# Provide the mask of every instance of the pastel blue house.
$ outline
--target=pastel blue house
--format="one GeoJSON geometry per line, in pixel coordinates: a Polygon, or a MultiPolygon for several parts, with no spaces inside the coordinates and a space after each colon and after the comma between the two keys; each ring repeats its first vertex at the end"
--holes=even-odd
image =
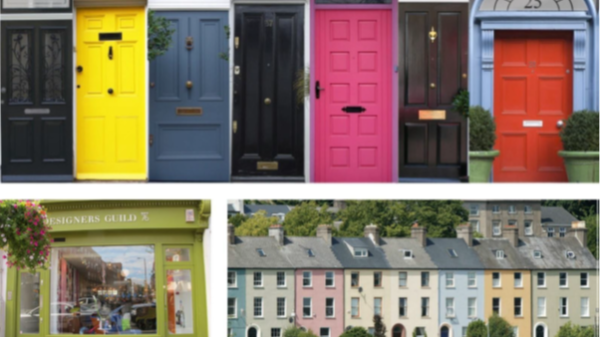
{"type": "Polygon", "coordinates": [[[246,269],[228,269],[228,333],[227,337],[244,337],[246,334],[246,288],[246,269]]]}
{"type": "Polygon", "coordinates": [[[472,231],[469,225],[462,225],[457,230],[459,238],[449,238],[429,239],[425,249],[433,262],[437,265],[439,278],[438,296],[439,300],[438,308],[438,337],[459,337],[466,336],[466,328],[471,321],[478,319],[484,319],[484,275],[483,266],[478,257],[467,242],[472,243],[472,231]]]}

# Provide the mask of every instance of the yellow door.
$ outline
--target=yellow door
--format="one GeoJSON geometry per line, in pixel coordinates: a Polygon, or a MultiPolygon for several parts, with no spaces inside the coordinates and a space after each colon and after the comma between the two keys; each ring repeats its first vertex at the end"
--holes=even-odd
{"type": "Polygon", "coordinates": [[[77,9],[77,84],[77,180],[143,180],[147,178],[146,167],[146,80],[145,71],[146,59],[145,8],[103,8],[99,9],[77,9]]]}

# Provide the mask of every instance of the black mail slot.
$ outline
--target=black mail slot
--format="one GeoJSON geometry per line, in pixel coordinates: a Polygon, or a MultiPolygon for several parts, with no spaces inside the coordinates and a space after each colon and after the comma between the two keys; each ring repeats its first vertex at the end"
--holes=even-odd
{"type": "Polygon", "coordinates": [[[116,33],[99,33],[99,40],[102,41],[121,41],[122,39],[122,33],[120,32],[116,33]]]}
{"type": "Polygon", "coordinates": [[[345,106],[347,107],[343,107],[342,110],[343,111],[347,113],[361,113],[367,110],[364,107],[360,106],[345,106]]]}

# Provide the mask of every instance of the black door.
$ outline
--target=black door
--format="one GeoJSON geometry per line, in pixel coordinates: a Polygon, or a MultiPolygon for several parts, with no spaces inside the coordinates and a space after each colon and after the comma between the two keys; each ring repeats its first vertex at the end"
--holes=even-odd
{"type": "Polygon", "coordinates": [[[257,337],[257,332],[256,328],[252,327],[248,330],[248,337],[257,337]]]}
{"type": "Polygon", "coordinates": [[[260,5],[235,5],[234,66],[234,81],[233,146],[232,173],[234,180],[303,180],[304,152],[304,110],[302,94],[298,95],[294,85],[296,79],[303,77],[304,59],[304,36],[303,32],[304,10],[303,5],[284,5],[280,6],[260,5]]]}
{"type": "Polygon", "coordinates": [[[72,116],[72,21],[19,21],[17,22],[1,22],[2,38],[2,92],[1,96],[2,104],[2,181],[69,181],[73,179],[72,116]]]}
{"type": "Polygon", "coordinates": [[[545,334],[545,330],[544,326],[540,325],[538,325],[535,329],[535,337],[546,337],[545,334]]]}
{"type": "Polygon", "coordinates": [[[460,114],[452,110],[452,100],[460,89],[467,89],[468,21],[468,4],[436,4],[402,3],[399,7],[399,62],[400,66],[399,101],[399,173],[401,180],[430,180],[467,181],[467,122],[460,114]]]}

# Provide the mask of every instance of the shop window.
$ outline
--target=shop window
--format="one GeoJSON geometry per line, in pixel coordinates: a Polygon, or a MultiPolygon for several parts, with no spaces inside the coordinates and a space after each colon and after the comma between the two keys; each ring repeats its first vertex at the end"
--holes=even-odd
{"type": "MultiPolygon", "coordinates": [[[[157,334],[156,288],[165,281],[156,279],[154,246],[114,246],[112,247],[73,247],[52,249],[52,262],[49,303],[55,303],[51,305],[50,322],[50,333],[67,335],[92,333],[101,323],[104,334],[157,334]]],[[[193,333],[192,291],[191,270],[180,270],[167,272],[167,307],[173,318],[172,334],[193,333]]]]}
{"type": "Polygon", "coordinates": [[[190,249],[186,248],[169,248],[165,249],[165,258],[167,262],[190,262],[191,258],[190,249]]]}

